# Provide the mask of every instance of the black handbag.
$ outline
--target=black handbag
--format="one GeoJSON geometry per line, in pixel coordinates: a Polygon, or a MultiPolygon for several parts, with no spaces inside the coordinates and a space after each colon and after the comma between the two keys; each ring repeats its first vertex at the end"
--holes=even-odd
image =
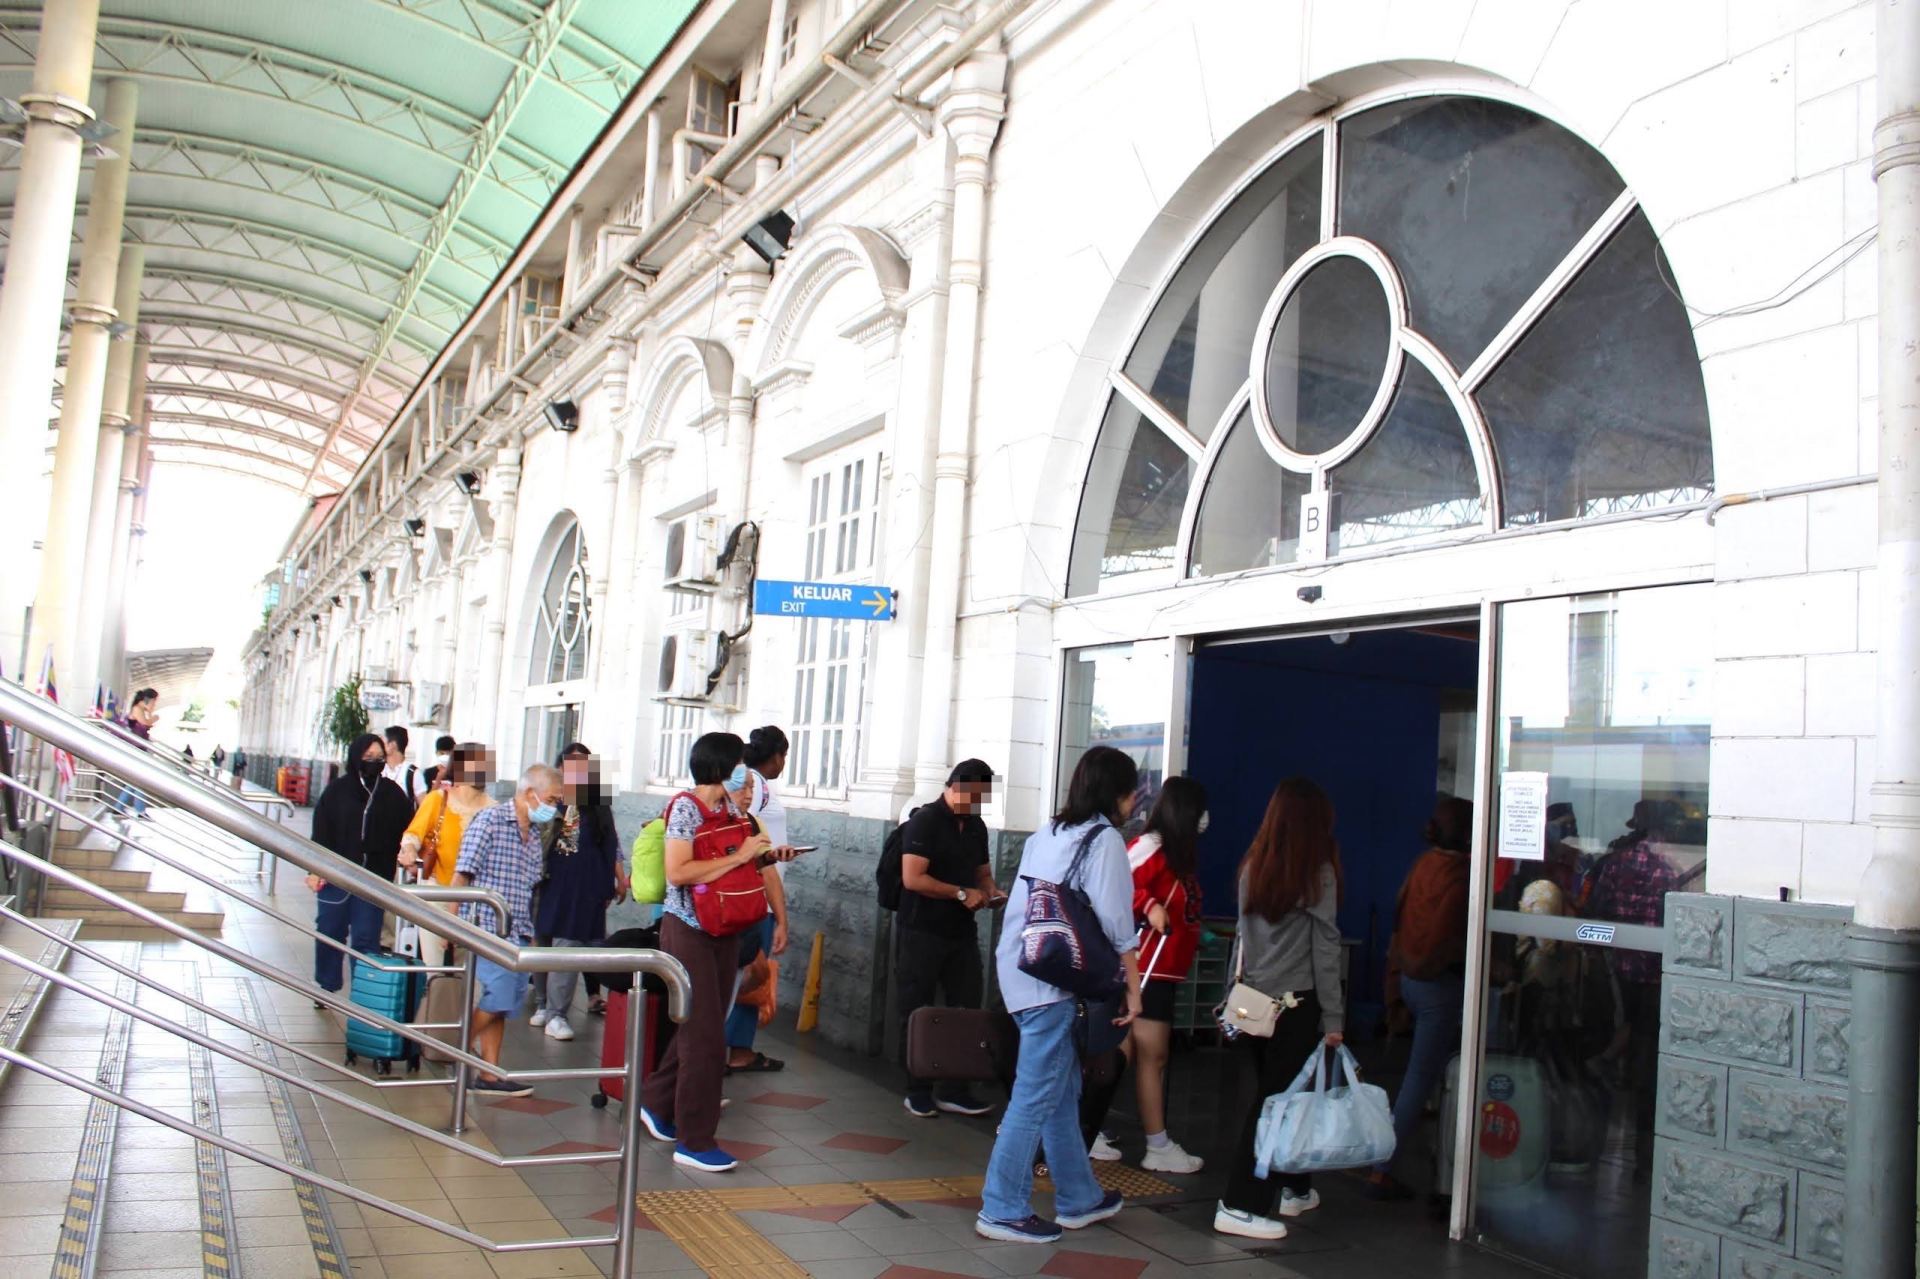
{"type": "Polygon", "coordinates": [[[1121,991],[1102,999],[1077,999],[1072,1035],[1081,1063],[1086,1066],[1117,1050],[1127,1037],[1129,1027],[1114,1025],[1114,1019],[1125,1013],[1124,984],[1121,991]]]}

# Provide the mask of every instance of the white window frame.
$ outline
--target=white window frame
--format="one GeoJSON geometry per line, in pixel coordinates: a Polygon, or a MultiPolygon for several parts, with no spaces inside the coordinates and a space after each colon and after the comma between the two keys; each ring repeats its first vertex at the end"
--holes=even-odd
{"type": "MultiPolygon", "coordinates": [[[[782,790],[791,795],[819,799],[843,799],[855,774],[863,728],[871,624],[855,620],[807,619],[797,625],[788,727],[791,750],[782,790]]],[[[882,458],[876,451],[843,451],[810,465],[803,473],[803,580],[853,582],[871,579],[880,524],[882,458]]]]}

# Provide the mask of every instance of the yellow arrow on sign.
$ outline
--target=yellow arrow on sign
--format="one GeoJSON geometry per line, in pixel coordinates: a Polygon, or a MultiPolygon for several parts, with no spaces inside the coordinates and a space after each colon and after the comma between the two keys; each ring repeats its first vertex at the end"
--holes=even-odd
{"type": "Polygon", "coordinates": [[[883,591],[876,591],[872,597],[866,602],[866,606],[871,609],[876,619],[887,612],[891,604],[888,594],[883,591]]]}

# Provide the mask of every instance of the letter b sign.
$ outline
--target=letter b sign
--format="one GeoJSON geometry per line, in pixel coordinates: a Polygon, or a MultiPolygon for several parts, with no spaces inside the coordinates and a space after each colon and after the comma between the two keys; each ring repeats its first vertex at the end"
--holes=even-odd
{"type": "Polygon", "coordinates": [[[1330,494],[1323,491],[1306,495],[1301,498],[1300,532],[1297,558],[1303,562],[1324,560],[1328,555],[1330,511],[1330,494]]]}

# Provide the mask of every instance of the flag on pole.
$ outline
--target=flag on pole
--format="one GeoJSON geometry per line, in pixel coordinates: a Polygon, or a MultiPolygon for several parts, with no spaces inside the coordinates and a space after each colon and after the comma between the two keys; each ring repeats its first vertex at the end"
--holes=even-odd
{"type": "Polygon", "coordinates": [[[96,683],[96,696],[93,708],[93,714],[95,718],[101,718],[104,713],[106,695],[104,685],[96,683]]]}
{"type": "MultiPolygon", "coordinates": [[[[46,650],[41,679],[41,693],[52,703],[59,705],[55,668],[52,650],[50,645],[46,650]]],[[[72,756],[62,748],[54,747],[54,758],[60,786],[63,791],[71,786],[74,780],[75,768],[72,756]]]]}

